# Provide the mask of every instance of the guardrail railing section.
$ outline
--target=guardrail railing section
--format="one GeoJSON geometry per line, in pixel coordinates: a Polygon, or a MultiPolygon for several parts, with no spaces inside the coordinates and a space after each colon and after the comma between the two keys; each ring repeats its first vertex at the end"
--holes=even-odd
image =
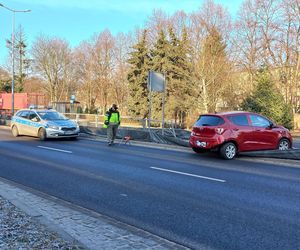
{"type": "MultiPolygon", "coordinates": [[[[145,130],[160,129],[163,135],[172,136],[176,137],[175,127],[175,123],[172,121],[164,121],[164,127],[161,120],[148,119],[136,118],[128,116],[122,116],[121,123],[121,127],[125,127],[145,129],[145,130]]],[[[82,126],[99,127],[103,127],[104,119],[104,115],[92,114],[86,114],[68,113],[63,114],[70,119],[75,120],[79,123],[78,124],[82,126]]]]}

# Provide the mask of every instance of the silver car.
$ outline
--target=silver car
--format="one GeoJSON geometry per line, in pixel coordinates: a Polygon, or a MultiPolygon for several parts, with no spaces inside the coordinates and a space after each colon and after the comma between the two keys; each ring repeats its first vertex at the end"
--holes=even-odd
{"type": "Polygon", "coordinates": [[[11,121],[11,128],[12,134],[16,137],[20,135],[25,135],[38,137],[42,140],[46,140],[48,138],[57,138],[64,137],[77,138],[79,134],[79,128],[78,124],[74,121],[70,120],[60,113],[54,110],[46,110],[28,109],[24,109],[18,111],[13,117],[11,121]]]}

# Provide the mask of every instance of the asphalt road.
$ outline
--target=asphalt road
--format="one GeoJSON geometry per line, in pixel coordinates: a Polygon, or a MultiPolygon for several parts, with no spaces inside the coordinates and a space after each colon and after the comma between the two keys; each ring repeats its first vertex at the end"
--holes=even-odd
{"type": "Polygon", "coordinates": [[[12,138],[10,132],[0,127],[0,176],[35,189],[120,220],[191,248],[200,249],[300,249],[300,163],[296,161],[291,165],[276,160],[268,162],[260,162],[254,159],[242,157],[232,161],[225,161],[213,155],[197,155],[190,151],[182,152],[126,145],[109,147],[103,142],[83,140],[73,141],[65,140],[40,142],[38,139],[27,137],[12,138]]]}
{"type": "Polygon", "coordinates": [[[295,148],[299,149],[300,147],[300,138],[294,138],[293,141],[293,148],[295,148]]]}

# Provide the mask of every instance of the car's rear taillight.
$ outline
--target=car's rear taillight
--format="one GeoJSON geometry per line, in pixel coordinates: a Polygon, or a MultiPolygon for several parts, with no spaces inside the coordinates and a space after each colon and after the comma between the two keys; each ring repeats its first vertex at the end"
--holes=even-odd
{"type": "Polygon", "coordinates": [[[201,133],[199,128],[195,127],[193,127],[191,135],[194,136],[196,136],[200,134],[201,133]]]}
{"type": "Polygon", "coordinates": [[[219,135],[223,134],[224,130],[225,132],[224,128],[216,128],[215,130],[218,135],[219,133],[219,135]]]}

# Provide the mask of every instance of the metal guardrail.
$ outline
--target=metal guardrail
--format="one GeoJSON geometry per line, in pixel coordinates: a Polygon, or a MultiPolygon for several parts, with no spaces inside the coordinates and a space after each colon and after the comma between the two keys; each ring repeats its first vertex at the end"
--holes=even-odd
{"type": "MultiPolygon", "coordinates": [[[[153,120],[130,117],[131,116],[121,116],[121,127],[139,128],[150,131],[153,129],[161,129],[163,134],[169,135],[176,137],[175,127],[175,123],[171,121],[164,121],[164,127],[161,120],[153,120]]],[[[84,126],[96,127],[97,128],[103,127],[104,119],[104,115],[92,114],[67,113],[63,114],[68,118],[76,121],[79,125],[84,126]]],[[[11,114],[7,112],[0,112],[0,124],[5,125],[10,123],[11,118],[11,114]]]]}
{"type": "MultiPolygon", "coordinates": [[[[175,127],[175,123],[171,121],[166,121],[164,122],[164,126],[162,126],[162,121],[160,120],[153,120],[149,121],[149,119],[134,118],[129,116],[122,116],[121,119],[121,127],[141,128],[146,130],[157,129],[161,128],[163,134],[166,130],[167,131],[172,134],[172,136],[176,137],[175,127]]],[[[80,125],[84,126],[99,127],[103,127],[104,119],[104,115],[92,114],[88,114],[68,113],[64,113],[64,115],[70,119],[74,120],[80,125]]]]}

